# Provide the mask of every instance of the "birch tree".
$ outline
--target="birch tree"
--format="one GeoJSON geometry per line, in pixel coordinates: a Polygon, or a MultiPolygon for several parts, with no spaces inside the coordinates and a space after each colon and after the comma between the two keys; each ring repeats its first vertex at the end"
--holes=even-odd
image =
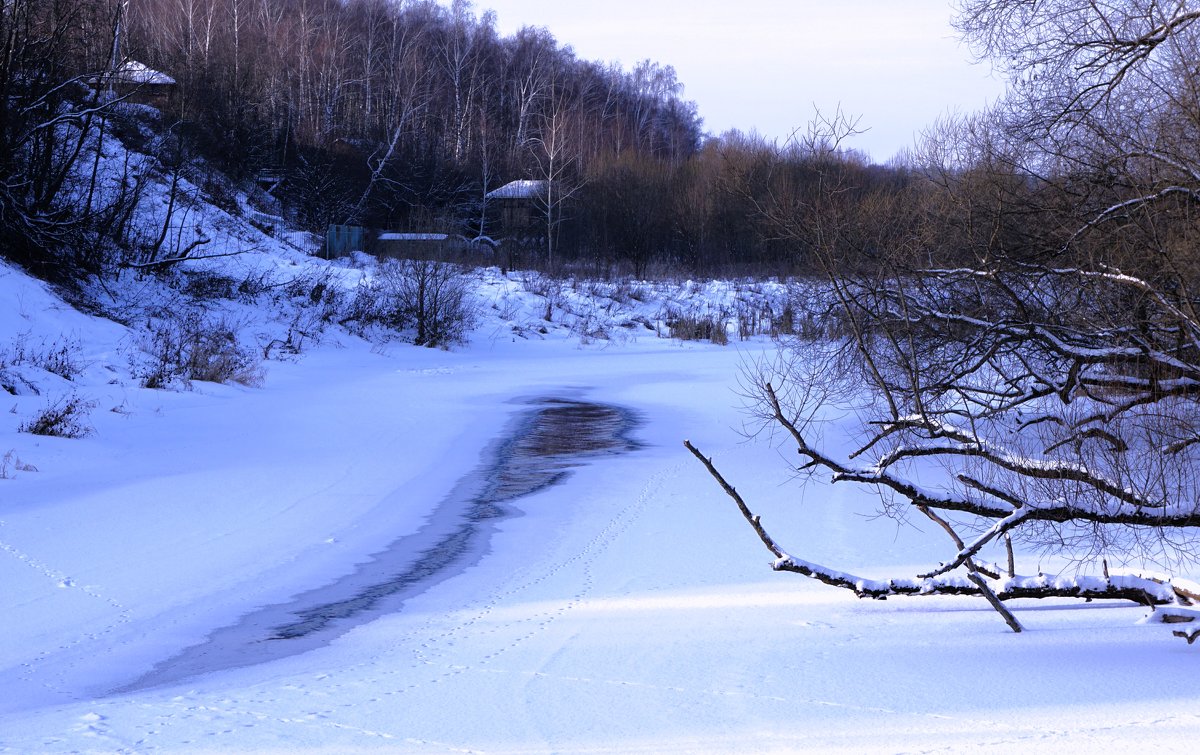
{"type": "Polygon", "coordinates": [[[547,112],[542,115],[536,135],[529,142],[535,167],[536,178],[545,182],[545,191],[538,196],[538,207],[545,223],[546,261],[552,269],[556,263],[560,229],[566,218],[566,210],[582,186],[581,173],[578,162],[580,143],[573,129],[577,104],[565,88],[553,86],[554,92],[547,112]]]}

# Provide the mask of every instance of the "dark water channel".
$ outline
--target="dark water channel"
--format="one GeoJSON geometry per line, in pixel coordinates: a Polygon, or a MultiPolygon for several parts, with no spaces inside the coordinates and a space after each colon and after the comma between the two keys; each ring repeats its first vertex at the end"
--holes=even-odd
{"type": "Polygon", "coordinates": [[[158,686],[212,671],[242,667],[295,655],[326,644],[352,628],[400,608],[404,601],[476,564],[485,555],[495,520],[519,514],[507,503],[559,483],[573,467],[602,455],[629,452],[637,447],[630,435],[638,422],[631,411],[612,405],[562,398],[543,398],[530,403],[500,441],[494,444],[480,468],[463,480],[416,533],[400,538],[355,567],[354,571],[331,583],[300,594],[285,603],[263,607],[241,618],[237,624],[214,631],[206,640],[165,661],[118,692],[158,686]]]}

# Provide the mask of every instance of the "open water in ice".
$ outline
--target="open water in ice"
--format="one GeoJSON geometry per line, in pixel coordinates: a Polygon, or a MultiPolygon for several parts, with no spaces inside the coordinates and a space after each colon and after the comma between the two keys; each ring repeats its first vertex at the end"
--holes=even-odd
{"type": "Polygon", "coordinates": [[[323,645],[356,626],[401,608],[404,601],[478,563],[486,552],[495,520],[516,514],[509,502],[559,483],[571,468],[601,455],[628,452],[638,447],[630,437],[638,421],[631,411],[616,406],[573,399],[548,397],[532,401],[507,433],[493,447],[478,470],[463,480],[417,533],[399,538],[336,581],[300,594],[285,603],[263,607],[241,618],[236,624],[213,632],[203,643],[188,648],[117,691],[148,688],[223,669],[237,668],[295,655],[323,645]]]}

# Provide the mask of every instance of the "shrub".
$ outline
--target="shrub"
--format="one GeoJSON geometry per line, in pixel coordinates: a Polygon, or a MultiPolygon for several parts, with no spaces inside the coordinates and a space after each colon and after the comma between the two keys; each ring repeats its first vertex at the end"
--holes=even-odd
{"type": "Polygon", "coordinates": [[[234,326],[223,318],[211,318],[197,311],[189,311],[180,316],[162,319],[151,323],[138,351],[130,357],[131,372],[143,387],[158,389],[178,387],[188,388],[193,380],[256,386],[262,383],[262,371],[255,351],[242,345],[234,326]]]}
{"type": "Polygon", "coordinates": [[[71,381],[81,373],[83,366],[81,359],[81,345],[78,340],[63,337],[48,343],[43,339],[39,347],[30,345],[28,332],[16,336],[8,350],[0,352],[0,368],[25,364],[41,369],[71,381]]]}
{"type": "Polygon", "coordinates": [[[735,320],[739,339],[744,341],[772,330],[776,319],[770,305],[765,302],[750,302],[738,301],[735,320]]]}
{"type": "Polygon", "coordinates": [[[476,312],[470,289],[469,279],[461,267],[448,263],[425,260],[408,260],[403,263],[400,284],[401,298],[412,316],[416,332],[414,343],[421,346],[443,347],[464,341],[468,332],[474,327],[476,312]]]}
{"type": "Polygon", "coordinates": [[[724,317],[719,315],[702,315],[672,311],[667,314],[665,320],[670,338],[678,340],[707,340],[719,345],[728,345],[728,334],[724,317]]]}
{"type": "Polygon", "coordinates": [[[412,331],[413,342],[417,345],[432,347],[444,347],[463,341],[475,323],[476,313],[468,274],[459,265],[431,260],[388,260],[377,267],[374,276],[360,284],[343,321],[361,335],[371,325],[379,325],[397,331],[412,331]]]}
{"type": "Polygon", "coordinates": [[[36,416],[28,421],[18,426],[18,431],[37,435],[70,438],[81,438],[91,434],[94,430],[87,422],[88,415],[95,406],[94,402],[88,401],[74,394],[54,400],[36,416]]]}
{"type": "Polygon", "coordinates": [[[304,272],[282,283],[282,293],[285,298],[299,307],[317,309],[321,321],[332,322],[343,305],[343,295],[329,269],[304,272]]]}
{"type": "Polygon", "coordinates": [[[402,330],[409,325],[409,314],[395,289],[388,280],[378,276],[362,281],[356,289],[341,322],[359,335],[365,335],[365,331],[372,326],[380,326],[393,330],[402,330]]]}
{"type": "Polygon", "coordinates": [[[791,335],[797,331],[798,321],[795,307],[792,301],[788,300],[784,305],[778,316],[772,321],[771,334],[773,336],[791,335]]]}
{"type": "Polygon", "coordinates": [[[235,298],[240,288],[246,281],[240,283],[231,277],[203,270],[182,271],[181,287],[184,294],[198,301],[210,301],[220,299],[231,300],[235,298]]]}
{"type": "Polygon", "coordinates": [[[63,339],[55,341],[42,352],[35,357],[34,364],[47,371],[71,381],[81,373],[83,366],[80,360],[81,346],[78,340],[63,339]]]}
{"type": "Polygon", "coordinates": [[[38,471],[34,465],[22,462],[20,458],[16,455],[15,450],[9,450],[0,459],[0,479],[11,479],[15,471],[26,472],[34,472],[38,471]]]}
{"type": "Polygon", "coordinates": [[[268,293],[278,285],[270,270],[259,270],[248,273],[236,286],[236,295],[239,300],[253,305],[263,294],[268,293]]]}

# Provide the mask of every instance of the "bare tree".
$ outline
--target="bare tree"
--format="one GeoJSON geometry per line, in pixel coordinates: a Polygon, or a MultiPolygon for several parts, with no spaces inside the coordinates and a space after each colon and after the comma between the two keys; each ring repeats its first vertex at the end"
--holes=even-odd
{"type": "Polygon", "coordinates": [[[448,94],[451,99],[449,111],[448,146],[455,162],[462,162],[471,150],[472,118],[480,105],[479,101],[488,84],[485,51],[494,37],[495,14],[488,10],[479,21],[472,16],[470,0],[453,0],[450,10],[450,20],[445,36],[437,51],[437,57],[449,87],[448,94]]]}
{"type": "Polygon", "coordinates": [[[415,330],[414,343],[420,346],[444,348],[463,341],[474,325],[475,313],[469,278],[462,268],[450,263],[434,260],[406,260],[400,263],[400,297],[407,304],[415,330]]]}
{"type": "Polygon", "coordinates": [[[639,158],[630,152],[600,166],[589,178],[587,207],[597,237],[604,239],[614,256],[630,263],[635,278],[643,278],[650,262],[656,254],[662,254],[670,246],[674,208],[671,191],[672,167],[664,160],[649,157],[639,158]]]}
{"type": "Polygon", "coordinates": [[[546,262],[552,268],[556,263],[560,229],[566,218],[566,210],[583,185],[579,162],[579,142],[573,130],[577,104],[565,88],[554,85],[547,112],[542,115],[536,136],[530,139],[536,178],[545,182],[545,190],[538,197],[539,210],[545,219],[546,262]]]}
{"type": "Polygon", "coordinates": [[[378,324],[395,330],[412,329],[414,344],[434,348],[445,348],[465,340],[475,322],[475,306],[468,273],[457,265],[433,259],[385,260],[374,271],[374,275],[360,287],[343,323],[363,328],[378,324]]]}
{"type": "Polygon", "coordinates": [[[708,458],[692,449],[735,500],[782,570],[805,574],[864,596],[978,594],[988,599],[1016,632],[1021,626],[1002,601],[1019,597],[1117,598],[1155,605],[1194,597],[1138,570],[1176,567],[1200,557],[1200,299],[1196,292],[1197,205],[1200,199],[1196,57],[1200,15],[1183,2],[966,0],[959,25],[984,54],[1003,56],[1015,80],[1010,94],[983,124],[956,133],[972,140],[964,161],[955,161],[944,143],[924,152],[944,159],[925,164],[908,200],[921,216],[914,222],[873,222],[873,198],[856,191],[856,174],[831,170],[820,194],[776,198],[763,209],[783,236],[806,244],[827,274],[838,338],[825,343],[786,343],[779,362],[750,372],[747,384],[761,420],[783,430],[796,446],[799,470],[877,491],[884,515],[927,518],[946,533],[952,548],[924,573],[891,580],[866,580],[790,555],[767,531],[708,458]],[[850,454],[825,451],[812,424],[824,404],[834,400],[853,407],[863,419],[850,454]],[[1076,574],[1055,579],[1015,574],[1014,542],[1075,562],[1076,574]],[[941,224],[968,205],[984,223],[948,237],[941,224]],[[866,250],[865,265],[846,265],[846,257],[866,250]],[[1109,561],[1133,568],[1122,576],[1109,571],[1109,561]],[[990,555],[999,555],[1007,566],[988,566],[990,555]]]}
{"type": "MultiPolygon", "coordinates": [[[[0,4],[0,229],[5,239],[5,255],[48,277],[70,280],[81,273],[96,272],[104,263],[96,233],[101,219],[120,211],[110,205],[115,198],[97,191],[98,158],[107,120],[121,100],[110,91],[111,65],[124,11],[123,0],[78,0],[53,4],[16,0],[0,4]]],[[[120,194],[122,203],[131,197],[120,194]]]]}

